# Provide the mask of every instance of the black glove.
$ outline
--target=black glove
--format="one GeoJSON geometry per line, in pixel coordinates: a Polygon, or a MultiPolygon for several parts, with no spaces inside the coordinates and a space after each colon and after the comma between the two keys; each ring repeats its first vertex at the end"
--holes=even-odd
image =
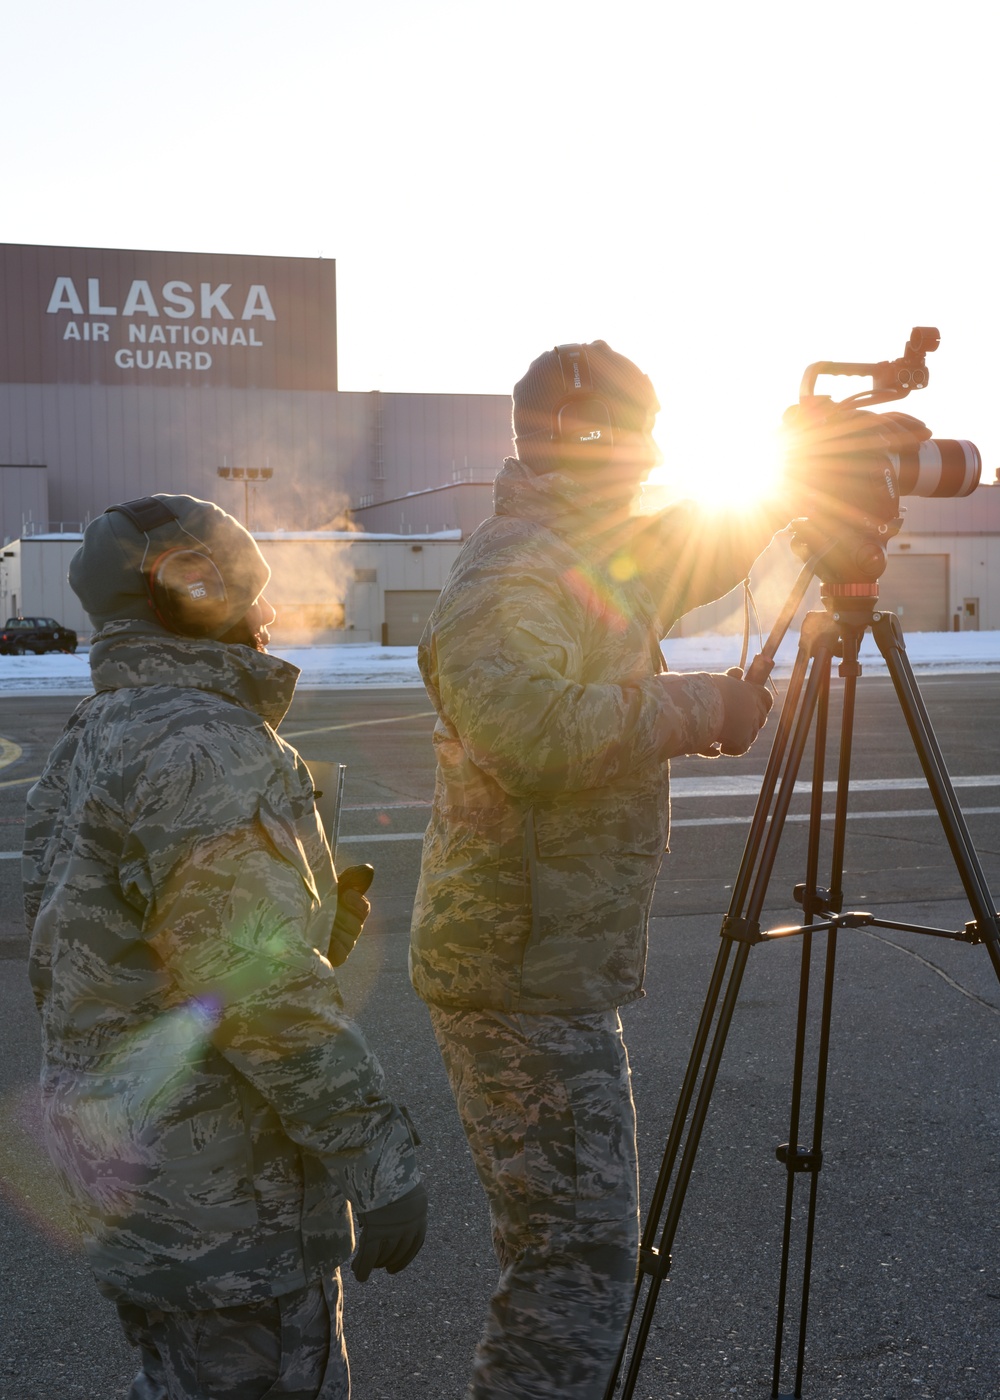
{"type": "Polygon", "coordinates": [[[330,939],[328,954],[329,961],[336,967],[343,964],[355,945],[371,907],[364,893],[370,885],[374,874],[373,866],[367,864],[347,868],[340,873],[337,883],[337,908],[330,939]]]}
{"type": "Polygon", "coordinates": [[[772,695],[765,687],[744,680],[742,670],[734,666],[724,675],[714,673],[711,677],[723,700],[724,712],[722,727],[719,738],[710,753],[737,756],[747,752],[765,722],[773,702],[772,695]]]}
{"type": "Polygon", "coordinates": [[[422,1247],[426,1233],[427,1197],[423,1184],[418,1184],[406,1194],[388,1205],[359,1214],[361,1229],[358,1246],[351,1265],[352,1271],[359,1282],[366,1282],[374,1268],[385,1268],[390,1275],[399,1272],[409,1264],[422,1247]]]}

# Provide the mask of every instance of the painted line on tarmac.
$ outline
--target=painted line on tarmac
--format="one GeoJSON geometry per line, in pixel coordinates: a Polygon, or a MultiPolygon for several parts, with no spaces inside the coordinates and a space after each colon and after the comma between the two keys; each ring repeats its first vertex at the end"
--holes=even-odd
{"type": "Polygon", "coordinates": [[[404,801],[347,805],[343,809],[344,813],[351,812],[374,811],[381,812],[392,810],[430,809],[432,802],[428,799],[414,799],[404,801]]]}
{"type": "MultiPolygon", "coordinates": [[[[672,797],[757,796],[763,780],[763,775],[715,776],[680,777],[670,780],[672,797]]],[[[885,792],[925,790],[927,785],[923,777],[891,779],[856,779],[852,777],[850,781],[851,792],[885,792]]],[[[1000,775],[965,775],[950,777],[954,788],[976,788],[1000,786],[1000,775]]],[[[807,780],[795,782],[794,789],[795,794],[810,794],[812,784],[807,780]]],[[[824,781],[823,788],[825,793],[836,792],[837,781],[824,781]]]]}
{"type": "MultiPolygon", "coordinates": [[[[671,796],[676,799],[685,799],[726,796],[758,796],[763,777],[749,779],[743,778],[720,777],[716,778],[680,778],[671,781],[671,796]]],[[[877,780],[850,780],[850,790],[856,792],[926,791],[926,780],[919,778],[877,780]]],[[[382,811],[427,809],[432,806],[430,799],[413,799],[390,802],[352,804],[344,807],[344,812],[382,811]]],[[[978,788],[1000,786],[1000,775],[972,775],[950,779],[955,788],[978,788]]],[[[797,795],[808,795],[812,790],[809,782],[797,782],[794,790],[797,795]]],[[[836,781],[824,782],[824,793],[835,793],[837,786],[836,781]]]]}
{"type": "MultiPolygon", "coordinates": [[[[379,833],[339,836],[338,845],[357,844],[369,844],[405,841],[423,841],[424,831],[395,833],[379,833]]],[[[934,818],[938,815],[935,809],[890,810],[865,812],[861,811],[847,813],[848,820],[878,820],[934,818]]],[[[748,826],[750,819],[749,814],[744,816],[729,816],[672,820],[671,828],[717,826],[748,826]]],[[[966,807],[962,809],[964,816],[989,815],[1000,815],[1000,806],[985,807],[966,807]]],[[[789,814],[785,819],[786,823],[804,823],[810,821],[809,813],[789,814]]],[[[21,858],[21,851],[11,852],[0,852],[0,860],[21,858]]],[[[824,814],[824,820],[833,821],[833,813],[824,814]]]]}
{"type": "MultiPolygon", "coordinates": [[[[880,822],[894,818],[923,818],[927,816],[937,816],[937,809],[932,806],[916,806],[908,811],[902,808],[890,809],[886,812],[847,812],[848,822],[880,822]]],[[[670,823],[672,830],[676,826],[749,826],[749,813],[745,816],[692,816],[679,818],[670,823]]],[[[1000,816],[1000,806],[963,806],[962,816],[1000,816]]],[[[786,817],[786,822],[808,822],[810,812],[797,812],[786,817]]],[[[833,812],[824,812],[824,822],[833,822],[833,812]]]]}
{"type": "MultiPolygon", "coordinates": [[[[936,809],[888,809],[876,811],[848,811],[847,820],[921,819],[938,816],[936,809]]],[[[677,819],[671,821],[671,828],[729,825],[749,825],[750,815],[743,817],[732,817],[677,819]]],[[[1000,806],[986,807],[963,807],[962,811],[965,816],[982,815],[1000,815],[1000,806]]],[[[810,813],[788,814],[785,819],[785,823],[807,823],[810,819],[810,813]]],[[[833,821],[834,815],[831,811],[823,814],[823,821],[833,821]]]]}
{"type": "MultiPolygon", "coordinates": [[[[758,797],[763,777],[753,779],[733,778],[684,778],[671,780],[670,790],[672,798],[680,800],[717,797],[758,797]]],[[[888,780],[856,780],[852,778],[850,784],[851,792],[927,791],[926,781],[920,778],[888,780]]],[[[353,812],[427,809],[432,806],[431,799],[412,799],[398,801],[349,804],[343,808],[344,813],[353,812]]],[[[951,777],[952,785],[956,788],[1000,787],[1000,775],[951,777]]],[[[810,782],[797,782],[794,789],[795,795],[809,795],[812,791],[810,782]]],[[[824,793],[836,793],[836,781],[824,782],[824,793]]]]}
{"type": "Polygon", "coordinates": [[[12,741],[0,736],[0,769],[7,767],[17,761],[22,756],[22,750],[17,744],[12,741]]]}
{"type": "MultiPolygon", "coordinates": [[[[863,820],[916,819],[933,818],[938,815],[935,809],[888,810],[847,812],[848,820],[863,820]]],[[[424,831],[400,833],[375,833],[368,835],[340,835],[338,845],[414,840],[423,840],[424,831]]],[[[718,826],[748,826],[751,818],[748,814],[744,816],[727,816],[671,820],[671,828],[718,826]]],[[[962,809],[964,816],[1000,815],[1000,806],[962,809]]],[[[785,823],[807,823],[810,818],[808,813],[787,815],[785,823]]],[[[825,813],[823,820],[833,821],[833,813],[825,813]]]]}
{"type": "Polygon", "coordinates": [[[338,847],[347,844],[356,844],[399,841],[422,841],[424,837],[424,831],[418,832],[394,833],[380,833],[369,835],[340,835],[338,839],[338,847]]]}
{"type": "Polygon", "coordinates": [[[437,711],[425,711],[412,714],[402,715],[331,725],[315,728],[286,731],[280,731],[280,737],[287,739],[296,739],[309,736],[353,729],[359,727],[394,723],[412,719],[436,716],[437,711]]]}

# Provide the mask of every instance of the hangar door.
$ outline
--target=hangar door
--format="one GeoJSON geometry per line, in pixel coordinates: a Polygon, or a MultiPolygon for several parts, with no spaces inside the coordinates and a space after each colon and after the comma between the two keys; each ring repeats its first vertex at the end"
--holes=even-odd
{"type": "Polygon", "coordinates": [[[385,619],[383,626],[382,645],[411,646],[417,645],[432,609],[439,595],[439,590],[386,590],[384,595],[385,619]]]}
{"type": "Polygon", "coordinates": [[[898,613],[904,632],[951,631],[948,583],[948,556],[944,554],[895,554],[890,556],[886,570],[879,582],[879,602],[884,609],[898,613]]]}

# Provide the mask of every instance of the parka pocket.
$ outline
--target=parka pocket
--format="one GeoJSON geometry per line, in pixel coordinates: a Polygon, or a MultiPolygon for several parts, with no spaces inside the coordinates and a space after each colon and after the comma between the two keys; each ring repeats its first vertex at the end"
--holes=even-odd
{"type": "Polygon", "coordinates": [[[664,830],[657,801],[643,795],[628,812],[620,802],[592,802],[574,812],[565,807],[536,806],[526,830],[526,851],[530,893],[531,933],[521,961],[522,987],[547,1004],[596,1009],[633,998],[641,987],[645,964],[647,916],[663,849],[664,830]]]}
{"type": "Polygon", "coordinates": [[[667,803],[658,793],[638,793],[622,792],[608,795],[576,797],[574,801],[554,802],[536,805],[532,811],[532,827],[537,853],[542,859],[576,855],[585,856],[608,854],[623,855],[660,856],[666,848],[667,803]]]}
{"type": "Polygon", "coordinates": [[[587,930],[612,934],[616,928],[628,928],[644,918],[664,847],[664,830],[654,798],[639,799],[630,809],[622,800],[592,802],[575,808],[536,805],[526,825],[526,857],[530,887],[533,944],[557,932],[570,936],[587,930]]]}

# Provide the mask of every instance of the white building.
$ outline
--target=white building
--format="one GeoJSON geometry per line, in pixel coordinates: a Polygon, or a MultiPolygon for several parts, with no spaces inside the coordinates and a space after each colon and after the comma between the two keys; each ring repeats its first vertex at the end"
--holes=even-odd
{"type": "MultiPolygon", "coordinates": [[[[266,594],[279,614],[271,633],[278,644],[373,642],[385,645],[414,645],[462,543],[459,531],[423,536],[368,535],[360,532],[266,532],[256,536],[273,575],[266,594]]],[[[36,533],[8,543],[0,554],[0,620],[19,614],[53,617],[87,639],[90,623],[67,581],[69,562],[82,540],[81,532],[36,533]]]]}

